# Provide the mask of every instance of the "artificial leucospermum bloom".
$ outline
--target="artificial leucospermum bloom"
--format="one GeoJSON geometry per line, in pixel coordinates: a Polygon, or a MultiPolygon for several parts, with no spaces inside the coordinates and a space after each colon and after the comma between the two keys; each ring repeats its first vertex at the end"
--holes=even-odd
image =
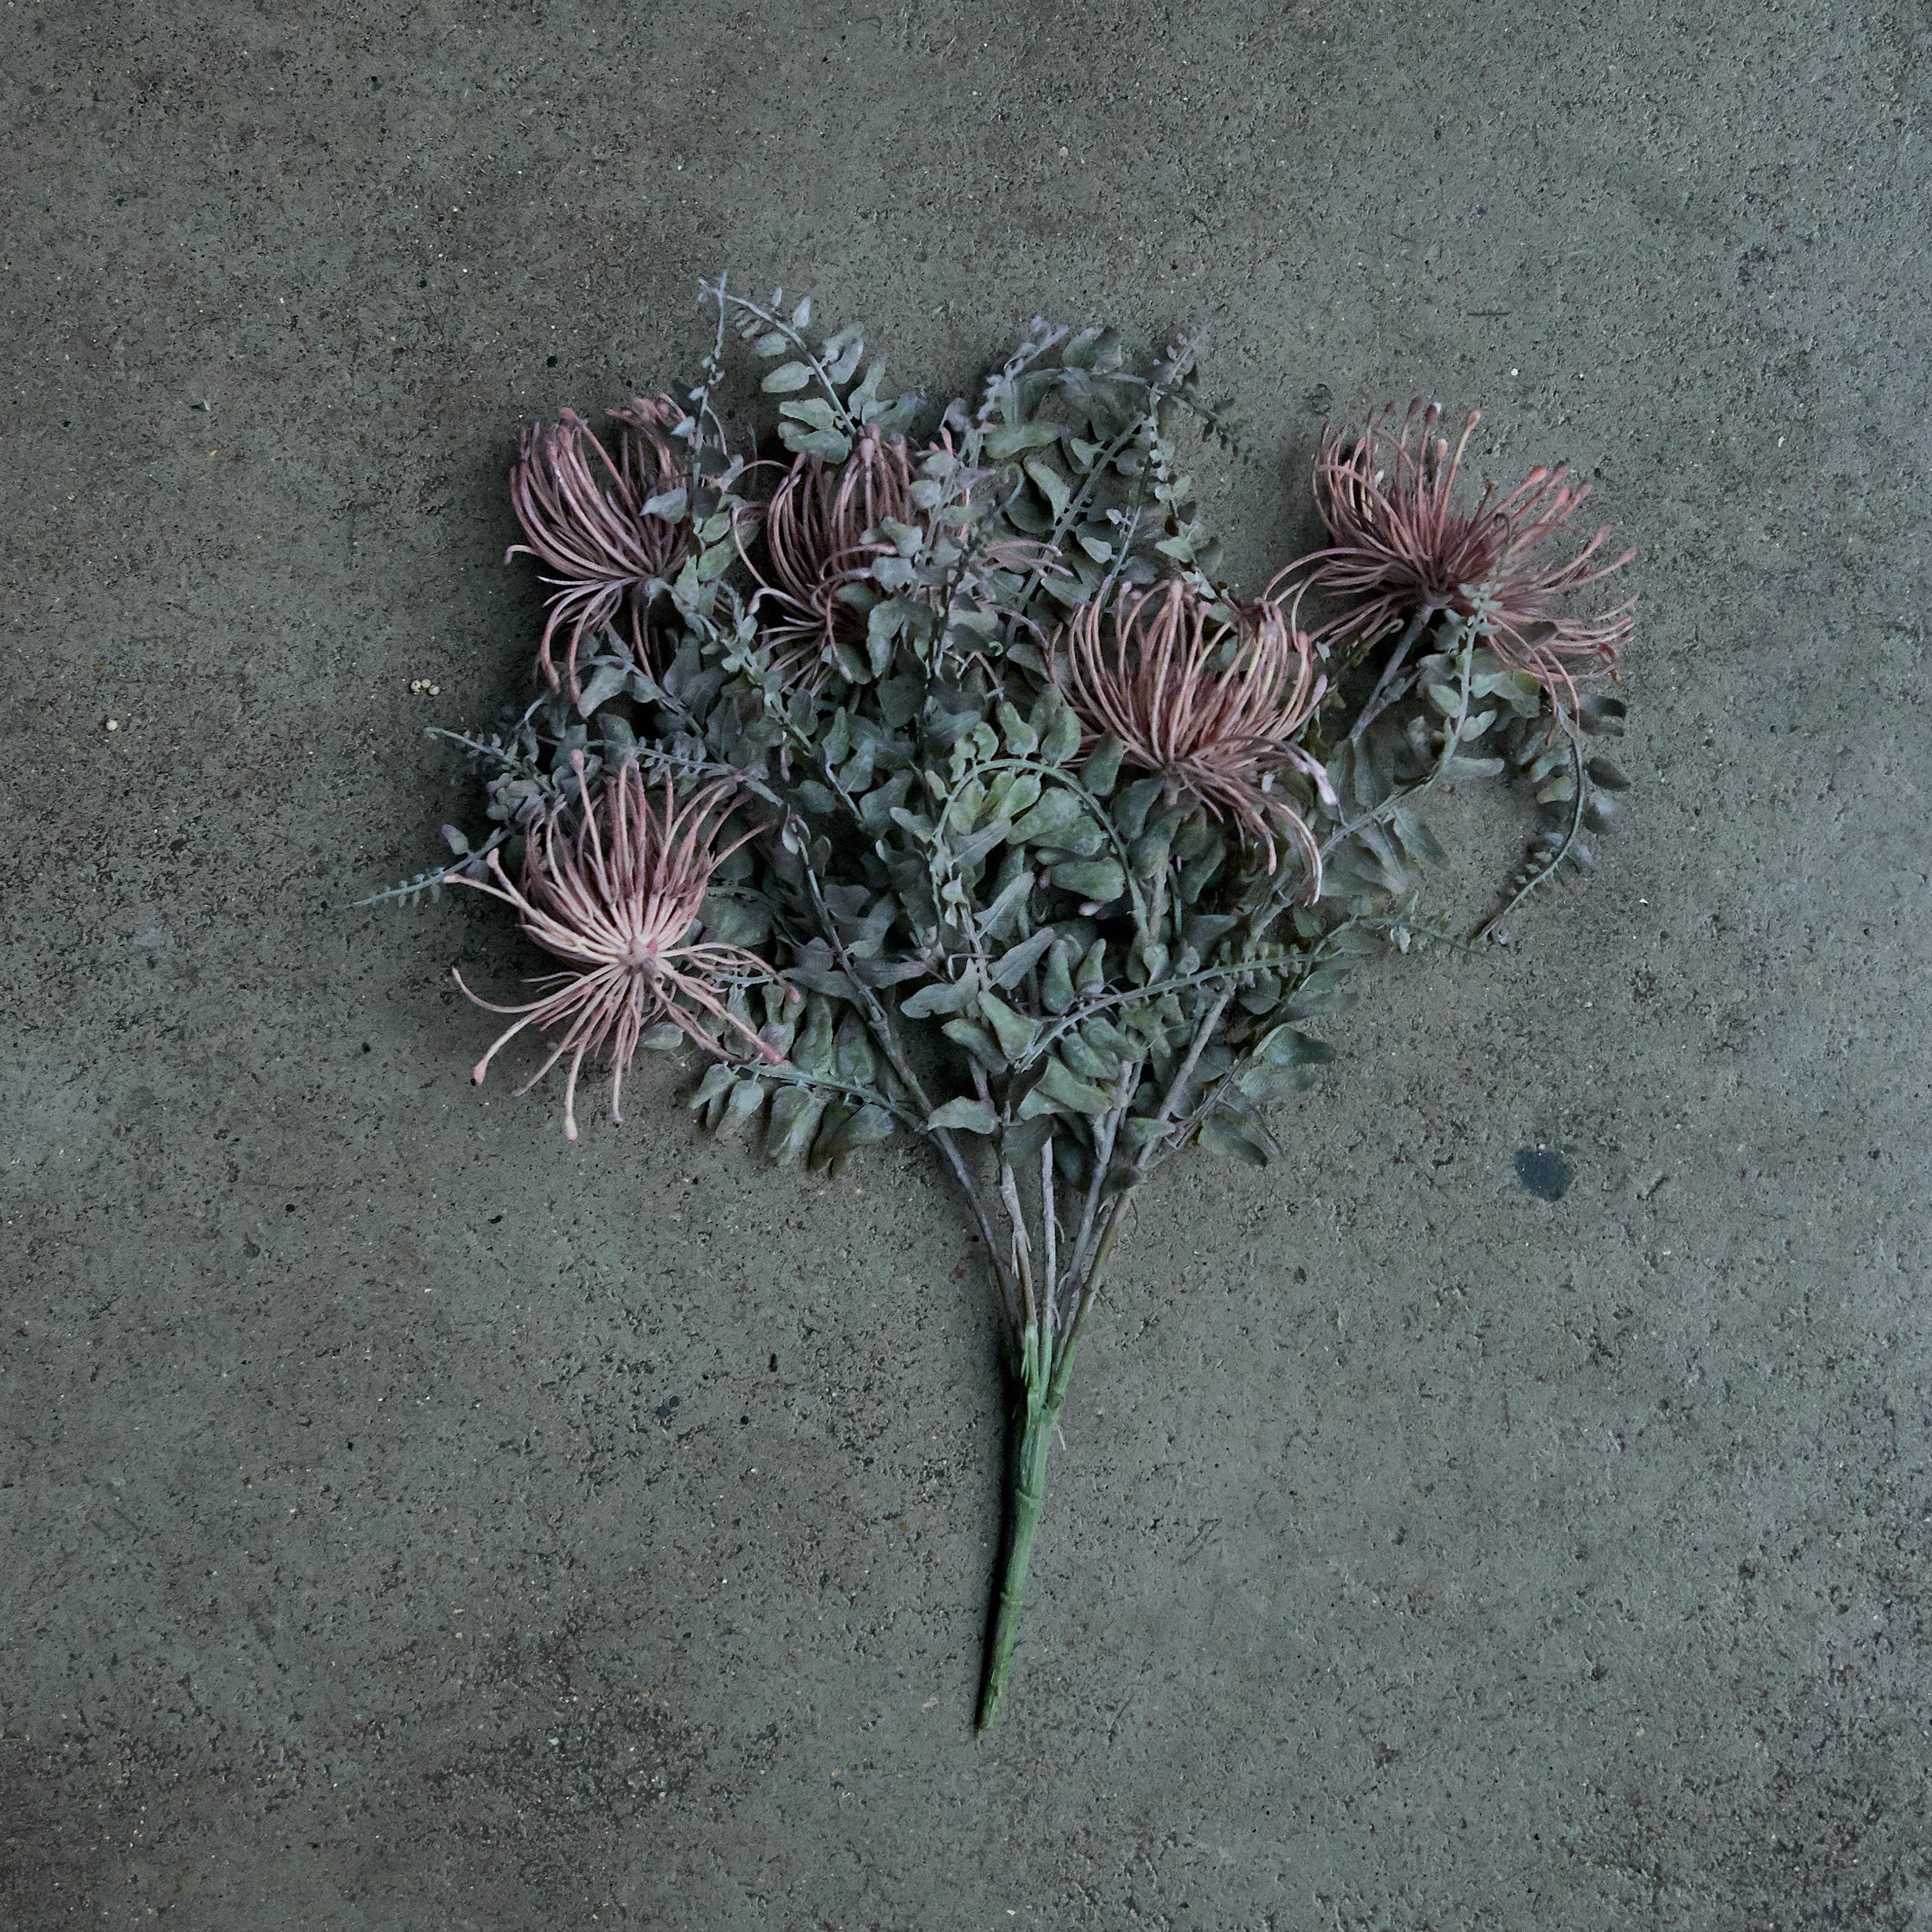
{"type": "Polygon", "coordinates": [[[1304,773],[1325,800],[1333,796],[1322,764],[1296,740],[1326,689],[1309,638],[1271,602],[1235,608],[1231,623],[1198,592],[1177,578],[1157,591],[1119,592],[1110,611],[1100,598],[1084,604],[1070,618],[1054,654],[1055,680],[1093,738],[1110,734],[1120,742],[1124,763],[1163,779],[1170,799],[1189,794],[1261,846],[1273,871],[1278,838],[1285,836],[1303,853],[1308,874],[1300,896],[1311,903],[1321,890],[1320,850],[1305,819],[1272,783],[1284,767],[1304,773]]]}
{"type": "Polygon", "coordinates": [[[912,462],[904,440],[868,425],[862,430],[848,458],[834,469],[818,457],[798,457],[770,500],[764,519],[766,560],[753,604],[773,606],[764,633],[782,658],[819,660],[836,641],[864,644],[867,613],[843,594],[865,580],[876,560],[895,548],[890,541],[867,537],[887,520],[909,524],[914,518],[912,462]]]}
{"type": "Polygon", "coordinates": [[[1354,601],[1315,637],[1322,650],[1369,644],[1397,623],[1446,611],[1478,617],[1484,640],[1498,658],[1534,676],[1553,693],[1574,693],[1575,677],[1611,670],[1631,628],[1634,598],[1594,617],[1562,614],[1562,598],[1618,571],[1635,554],[1628,550],[1609,562],[1598,560],[1610,532],[1604,526],[1565,560],[1537,562],[1532,555],[1562,531],[1591,488],[1569,484],[1565,466],[1534,468],[1517,488],[1500,496],[1490,484],[1472,502],[1457,494],[1458,474],[1480,412],[1471,410],[1454,444],[1437,434],[1441,406],[1412,402],[1395,432],[1394,404],[1371,412],[1360,431],[1324,429],[1314,461],[1315,496],[1331,544],[1286,572],[1304,589],[1354,601]]]}
{"type": "Polygon", "coordinates": [[[619,456],[614,460],[584,419],[566,409],[556,424],[527,426],[509,478],[512,504],[528,540],[506,553],[531,554],[550,568],[550,610],[537,656],[540,674],[554,688],[561,681],[551,647],[560,628],[568,634],[562,677],[576,691],[576,658],[584,637],[608,626],[616,628],[642,664],[651,662],[647,584],[675,577],[692,545],[692,529],[688,517],[660,515],[646,506],[680,489],[683,478],[669,436],[685,413],[670,397],[634,399],[609,414],[619,426],[619,456]]]}
{"type": "Polygon", "coordinates": [[[554,812],[530,832],[520,886],[512,884],[493,850],[486,879],[454,878],[511,905],[526,936],[570,968],[528,982],[550,990],[524,1005],[501,1005],[480,998],[452,971],[466,997],[492,1012],[519,1015],[474,1067],[472,1078],[480,1084],[495,1054],[524,1028],[563,1028],[562,1038],[518,1094],[527,1092],[566,1055],[566,1136],[578,1137],[573,1103],[578,1076],[586,1055],[601,1050],[612,1071],[612,1118],[621,1124],[621,1082],[646,1029],[668,1022],[711,1052],[724,1052],[706,1016],[739,1036],[745,1052],[770,1064],[783,1058],[725,1004],[733,986],[778,976],[765,961],[738,946],[692,940],[692,934],[713,872],[757,827],[721,847],[718,833],[740,797],[730,779],[705,784],[680,800],[668,780],[656,804],[634,762],[612,772],[593,799],[586,785],[582,753],[573,758],[584,808],[575,831],[566,833],[554,812]]]}

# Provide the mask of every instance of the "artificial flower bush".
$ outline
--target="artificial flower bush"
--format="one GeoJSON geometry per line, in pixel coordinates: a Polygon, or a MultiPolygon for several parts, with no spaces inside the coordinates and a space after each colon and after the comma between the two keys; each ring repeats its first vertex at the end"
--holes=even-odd
{"type": "Polygon", "coordinates": [[[524,436],[510,491],[548,602],[530,700],[494,735],[464,739],[487,776],[487,827],[399,894],[463,885],[501,900],[552,964],[524,1003],[471,999],[513,1019],[475,1071],[527,1032],[542,1055],[521,1092],[562,1064],[564,1132],[577,1136],[580,1072],[608,1074],[613,1117],[638,1048],[695,1047],[704,1063],[691,1101],[710,1129],[754,1132],[772,1159],[832,1169],[896,1133],[923,1139],[955,1183],[987,1253],[1013,1393],[1010,1503],[979,1720],[992,1721],[1009,1675],[1054,1424],[1124,1216],[1139,1188],[1191,1145],[1262,1166],[1277,1152],[1266,1113],[1330,1056],[1318,1031],[1365,960],[1448,940],[1420,910],[1423,873],[1442,854],[1420,812],[1427,795],[1462,780],[1526,786],[1538,821],[1496,917],[1588,851],[1622,778],[1585,740],[1620,730],[1622,706],[1600,689],[1630,626],[1630,606],[1578,611],[1568,601],[1627,562],[1568,529],[1587,490],[1543,468],[1504,495],[1465,483],[1472,414],[1452,447],[1432,405],[1323,434],[1313,483],[1328,541],[1249,598],[1222,580],[1182,463],[1184,443],[1228,426],[1198,395],[1192,344],[1136,369],[1110,331],[1036,327],[974,398],[923,416],[914,398],[889,396],[859,330],[814,331],[808,305],[751,301],[718,283],[716,343],[695,388],[613,410],[604,437],[572,412],[524,436]],[[733,450],[716,400],[733,333],[766,362],[783,458],[733,450]]]}

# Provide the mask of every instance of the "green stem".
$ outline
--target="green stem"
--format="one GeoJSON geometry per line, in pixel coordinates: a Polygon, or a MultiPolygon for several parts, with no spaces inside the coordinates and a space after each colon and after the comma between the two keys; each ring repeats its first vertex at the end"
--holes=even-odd
{"type": "Polygon", "coordinates": [[[1051,1392],[1046,1386],[1046,1372],[1036,1359],[1026,1364],[1024,1406],[1015,1417],[1016,1440],[1011,1467],[1007,1521],[993,1630],[976,1729],[982,1734],[994,1720],[1016,1645],[1031,1550],[1043,1501],[1048,1450],[1064,1392],[1065,1376],[1056,1377],[1051,1392]]]}

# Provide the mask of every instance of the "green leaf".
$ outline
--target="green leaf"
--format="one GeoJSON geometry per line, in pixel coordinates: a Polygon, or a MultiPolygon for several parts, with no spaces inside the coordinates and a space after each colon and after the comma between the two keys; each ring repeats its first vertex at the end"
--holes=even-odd
{"type": "Polygon", "coordinates": [[[847,400],[848,409],[862,422],[870,421],[870,413],[876,405],[885,367],[882,360],[875,358],[861,382],[849,393],[847,400]]]}
{"type": "Polygon", "coordinates": [[[1042,980],[1042,1000],[1048,1011],[1056,1015],[1064,1013],[1073,1004],[1076,994],[1070,974],[1072,948],[1062,940],[1052,946],[1046,959],[1042,980]]]}
{"type": "Polygon", "coordinates": [[[1108,850],[1110,842],[1105,830],[1092,819],[1083,815],[1041,842],[1058,854],[1078,859],[1091,859],[1108,850]]]}
{"type": "Polygon", "coordinates": [[[814,1150],[814,1160],[836,1161],[862,1147],[885,1141],[893,1133],[895,1124],[890,1114],[875,1104],[866,1103],[856,1113],[832,1129],[829,1137],[822,1136],[814,1150]]]}
{"type": "Polygon", "coordinates": [[[726,1062],[714,1061],[707,1069],[703,1078],[687,1104],[692,1110],[705,1112],[710,1125],[711,1108],[721,1105],[731,1089],[736,1077],[734,1068],[726,1062]]]}
{"type": "Polygon", "coordinates": [[[1028,757],[1034,752],[1039,742],[1037,734],[1011,703],[1003,699],[996,709],[1000,734],[1010,753],[1018,757],[1028,757]]]}
{"type": "Polygon", "coordinates": [[[809,1166],[816,1170],[830,1167],[836,1153],[836,1138],[838,1130],[853,1118],[856,1110],[841,1101],[828,1101],[808,1156],[809,1166]]]}
{"type": "Polygon", "coordinates": [[[998,426],[987,432],[983,446],[985,454],[990,459],[1001,460],[1017,455],[1027,450],[1042,447],[1058,441],[1060,432],[1057,425],[1036,422],[998,426]]]}
{"type": "MultiPolygon", "coordinates": [[[[760,387],[764,392],[778,394],[793,392],[804,388],[812,380],[812,372],[808,364],[795,361],[784,364],[769,373],[763,380],[760,387]]],[[[782,337],[779,340],[783,346],[782,337]]]]}
{"type": "Polygon", "coordinates": [[[779,1164],[789,1164],[802,1159],[809,1149],[826,1105],[825,1095],[801,1085],[789,1084],[781,1087],[772,1097],[764,1151],[779,1164]]]}
{"type": "Polygon", "coordinates": [[[1542,686],[1529,673],[1512,668],[1498,668],[1472,678],[1472,689],[1478,698],[1499,698],[1518,716],[1535,716],[1540,706],[1542,686]]]}
{"type": "Polygon", "coordinates": [[[1234,1157],[1256,1168],[1265,1168],[1272,1156],[1270,1146],[1258,1130],[1221,1114],[1215,1114],[1203,1123],[1197,1136],[1200,1144],[1211,1150],[1234,1157]]]}
{"type": "Polygon", "coordinates": [[[1011,833],[1009,822],[1002,817],[994,820],[991,824],[959,843],[952,854],[956,865],[962,873],[981,862],[994,849],[1005,843],[1011,833]]]}
{"type": "Polygon", "coordinates": [[[980,934],[986,939],[1002,939],[1030,898],[1034,875],[1024,862],[1024,854],[1018,849],[1010,850],[1000,872],[1004,880],[977,923],[980,934]]]}
{"type": "Polygon", "coordinates": [[[988,794],[990,809],[1009,819],[1016,819],[1027,812],[1040,798],[1042,784],[1039,774],[1028,772],[1015,774],[1009,773],[996,780],[988,794]]]}
{"type": "Polygon", "coordinates": [[[1054,835],[1072,826],[1082,816],[1082,804],[1077,794],[1058,785],[1042,793],[1036,805],[1015,823],[1009,836],[1010,842],[1016,845],[1034,844],[1055,844],[1054,835]]]}
{"type": "Polygon", "coordinates": [[[1061,352],[1062,363],[1069,368],[1107,369],[1118,366],[1121,357],[1115,331],[1106,327],[1096,326],[1084,329],[1066,342],[1061,352]]]}
{"type": "Polygon", "coordinates": [[[1328,967],[1310,974],[1281,1010],[1292,1018],[1297,1020],[1344,1012],[1354,1003],[1354,995],[1342,983],[1342,968],[1328,967]]]}
{"type": "Polygon", "coordinates": [[[1243,1095],[1258,1102],[1285,1100],[1306,1090],[1315,1077],[1308,1070],[1264,1064],[1248,1066],[1236,1076],[1236,1084],[1243,1095]]]}
{"type": "Polygon", "coordinates": [[[722,1119],[716,1124],[716,1130],[721,1134],[750,1119],[764,1103],[767,1089],[755,1078],[742,1080],[733,1087],[728,1097],[722,1119]]]}
{"type": "Polygon", "coordinates": [[[1018,1060],[1030,1047],[1036,1030],[1035,1023],[1026,1018],[989,992],[982,992],[976,1000],[978,1013],[991,1028],[1008,1061],[1018,1060]]]}
{"type": "Polygon", "coordinates": [[[813,430],[830,431],[838,428],[838,418],[830,401],[822,396],[813,396],[801,400],[788,402],[781,405],[782,417],[800,423],[813,430]]]}
{"type": "Polygon", "coordinates": [[[940,1029],[944,1035],[972,1056],[990,1072],[998,1073],[1006,1071],[1007,1062],[989,1031],[975,1022],[962,1018],[947,1022],[940,1029]]]}
{"type": "Polygon", "coordinates": [[[836,431],[808,430],[796,422],[787,420],[778,424],[779,439],[796,454],[820,457],[832,464],[842,462],[850,452],[850,439],[836,431]]]}
{"type": "Polygon", "coordinates": [[[716,891],[706,894],[700,908],[704,942],[750,948],[763,944],[770,934],[772,923],[771,907],[761,898],[746,898],[716,891]]]}
{"type": "Polygon", "coordinates": [[[1150,812],[1162,790],[1162,781],[1152,777],[1135,781],[1118,794],[1112,801],[1112,814],[1116,827],[1124,838],[1130,841],[1139,837],[1144,831],[1150,812]]]}
{"type": "Polygon", "coordinates": [[[918,1019],[962,1011],[973,996],[974,989],[970,981],[953,982],[935,981],[919,988],[900,1002],[900,1012],[908,1018],[918,1019]]]}
{"type": "Polygon", "coordinates": [[[1058,1055],[1049,1055],[1045,1062],[1036,1090],[1060,1105],[1084,1115],[1097,1116],[1110,1110],[1113,1104],[1111,1096],[1100,1087],[1076,1076],[1058,1055]]]}
{"type": "Polygon", "coordinates": [[[793,1041],[790,1056],[794,1064],[807,1072],[826,1073],[832,1069],[834,1053],[833,1009],[832,1000],[815,994],[807,1000],[806,1025],[793,1041]]]}
{"type": "Polygon", "coordinates": [[[1187,919],[1182,933],[1185,944],[1194,948],[1203,959],[1209,956],[1220,940],[1240,922],[1236,915],[1197,914],[1187,919]]]}
{"type": "Polygon", "coordinates": [[[1071,498],[1071,489],[1066,480],[1045,460],[1038,458],[1026,459],[1022,465],[1024,472],[1046,496],[1056,521],[1064,515],[1071,498]]]}
{"type": "Polygon", "coordinates": [[[1050,875],[1054,887],[1076,894],[1084,902],[1104,904],[1118,898],[1126,891],[1126,874],[1119,863],[1112,860],[1072,860],[1054,866],[1050,875]]]}
{"type": "Polygon", "coordinates": [[[824,344],[823,352],[827,363],[826,374],[832,383],[842,386],[847,382],[856,369],[863,351],[863,339],[861,332],[856,328],[842,331],[824,344]]]}
{"type": "Polygon", "coordinates": [[[1123,749],[1120,741],[1111,734],[1102,738],[1082,768],[1080,776],[1083,785],[1094,797],[1105,799],[1112,793],[1118,776],[1123,749]]]}
{"type": "Polygon", "coordinates": [[[1075,982],[1080,994],[1090,998],[1100,994],[1106,986],[1105,957],[1107,944],[1104,938],[1096,939],[1082,958],[1075,976],[1075,982]]]}
{"type": "Polygon", "coordinates": [[[1054,944],[1056,936],[1053,928],[1046,927],[1007,950],[993,966],[988,976],[992,984],[1004,989],[1013,988],[1054,944]]]}
{"type": "Polygon", "coordinates": [[[916,714],[924,697],[924,679],[914,674],[908,674],[879,684],[877,692],[882,720],[890,730],[897,731],[903,728],[916,714]]]}
{"type": "Polygon", "coordinates": [[[607,662],[598,664],[589,679],[585,681],[575,702],[579,715],[587,718],[602,704],[622,690],[628,680],[629,665],[607,662]]]}
{"type": "MultiPolygon", "coordinates": [[[[1048,716],[1040,735],[1038,755],[1043,763],[1060,766],[1073,758],[1079,749],[1082,734],[1080,719],[1071,706],[1058,700],[1054,693],[1048,692],[1046,698],[1055,700],[1048,708],[1048,716]]],[[[1037,710],[1035,715],[1036,723],[1040,720],[1037,710]]]]}
{"type": "Polygon", "coordinates": [[[917,393],[902,395],[881,409],[871,405],[866,419],[884,434],[903,432],[910,427],[919,412],[922,398],[917,393]]]}
{"type": "Polygon", "coordinates": [[[1328,1043],[1306,1035],[1292,1024],[1279,1025],[1264,1036],[1252,1050],[1256,1060],[1278,1066],[1325,1064],[1333,1055],[1328,1043]]]}
{"type": "Polygon", "coordinates": [[[998,1122],[994,1108],[988,1102],[978,1100],[962,1098],[952,1100],[935,1109],[930,1116],[928,1124],[932,1127],[989,1135],[996,1131],[998,1122]]]}
{"type": "Polygon", "coordinates": [[[1113,1079],[1120,1072],[1120,1062],[1115,1056],[1097,1052],[1078,1032],[1072,1032],[1064,1036],[1056,1049],[1070,1068],[1084,1079],[1096,1082],[1113,1079]]]}

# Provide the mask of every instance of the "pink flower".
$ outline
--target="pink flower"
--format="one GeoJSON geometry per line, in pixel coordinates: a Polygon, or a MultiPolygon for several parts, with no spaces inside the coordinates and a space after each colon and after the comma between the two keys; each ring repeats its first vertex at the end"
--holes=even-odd
{"type": "Polygon", "coordinates": [[[866,538],[887,519],[908,524],[914,520],[912,463],[904,440],[867,426],[842,464],[829,470],[821,457],[797,458],[774,494],[764,517],[765,567],[752,566],[761,586],[753,602],[774,607],[764,632],[784,662],[818,664],[838,641],[864,649],[867,629],[867,610],[844,593],[865,581],[877,559],[894,550],[890,540],[866,538]]]}
{"type": "Polygon", "coordinates": [[[1298,578],[1302,588],[1358,601],[1316,634],[1318,648],[1364,646],[1403,620],[1448,610],[1478,617],[1486,643],[1500,659],[1574,697],[1574,678],[1611,670],[1631,627],[1634,598],[1594,617],[1558,614],[1562,598],[1620,570],[1635,554],[1628,550],[1610,562],[1597,560],[1610,533],[1606,526],[1565,560],[1535,562],[1532,555],[1559,534],[1589,493],[1589,484],[1570,485],[1565,466],[1535,468],[1516,488],[1499,497],[1490,485],[1472,502],[1456,490],[1463,457],[1480,412],[1472,410],[1454,446],[1436,434],[1441,407],[1412,402],[1396,435],[1390,428],[1394,404],[1371,412],[1360,433],[1324,429],[1313,464],[1316,501],[1333,544],[1282,573],[1298,578]]]}
{"type": "Polygon", "coordinates": [[[776,980],[772,968],[755,955],[737,946],[692,941],[691,935],[713,871],[753,830],[720,848],[718,833],[736,802],[736,786],[728,779],[705,784],[680,802],[668,780],[656,806],[634,763],[614,772],[592,800],[580,752],[573,758],[584,810],[574,833],[565,833],[554,812],[530,834],[520,886],[512,884],[493,850],[487,880],[458,880],[512,906],[524,934],[571,968],[528,982],[550,989],[526,1005],[499,1005],[481,998],[452,973],[466,997],[491,1012],[521,1016],[492,1045],[472,1073],[479,1084],[497,1051],[526,1027],[564,1029],[562,1037],[519,1094],[526,1093],[568,1054],[565,1132],[578,1138],[573,1102],[578,1076],[586,1054],[601,1049],[612,1070],[612,1117],[621,1124],[621,1082],[646,1028],[668,1022],[711,1052],[724,1053],[705,1016],[738,1034],[745,1050],[771,1064],[782,1059],[719,996],[750,980],[776,980]]]}
{"type": "Polygon", "coordinates": [[[585,634],[622,623],[626,640],[641,664],[651,662],[650,623],[645,586],[650,580],[674,578],[691,547],[693,531],[688,517],[667,518],[646,508],[652,500],[679,490],[683,478],[669,434],[685,413],[671,398],[639,398],[609,414],[620,426],[618,458],[615,461],[583,418],[566,409],[556,424],[527,427],[509,478],[512,504],[528,540],[506,554],[531,554],[556,574],[544,580],[553,587],[538,660],[540,673],[553,688],[560,682],[551,646],[559,628],[568,628],[563,676],[576,692],[576,656],[585,634]]]}
{"type": "Polygon", "coordinates": [[[1270,602],[1234,608],[1232,623],[1212,614],[1208,599],[1177,578],[1160,590],[1119,593],[1109,614],[1097,598],[1082,606],[1068,621],[1055,653],[1055,680],[1094,738],[1110,733],[1121,743],[1124,763],[1163,779],[1170,800],[1185,793],[1257,843],[1274,869],[1278,837],[1286,836],[1304,854],[1309,874],[1302,896],[1311,902],[1321,890],[1320,851],[1304,818],[1271,784],[1283,767],[1302,772],[1324,799],[1332,796],[1322,763],[1295,740],[1325,690],[1310,640],[1270,602]]]}

